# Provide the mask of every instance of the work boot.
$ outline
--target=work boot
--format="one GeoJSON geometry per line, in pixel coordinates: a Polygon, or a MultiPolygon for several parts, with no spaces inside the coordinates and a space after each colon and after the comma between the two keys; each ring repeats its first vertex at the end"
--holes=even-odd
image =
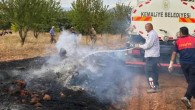
{"type": "Polygon", "coordinates": [[[156,90],[152,88],[151,89],[147,89],[147,93],[156,93],[156,90]]]}
{"type": "Polygon", "coordinates": [[[181,100],[185,105],[187,108],[187,109],[191,109],[191,104],[189,100],[189,99],[186,98],[188,97],[182,97],[181,100]]]}
{"type": "Polygon", "coordinates": [[[159,86],[155,86],[155,89],[158,93],[160,91],[160,87],[159,86]]]}
{"type": "Polygon", "coordinates": [[[147,89],[147,93],[156,93],[160,91],[159,86],[155,86],[155,88],[151,88],[150,86],[150,89],[147,89]]]}

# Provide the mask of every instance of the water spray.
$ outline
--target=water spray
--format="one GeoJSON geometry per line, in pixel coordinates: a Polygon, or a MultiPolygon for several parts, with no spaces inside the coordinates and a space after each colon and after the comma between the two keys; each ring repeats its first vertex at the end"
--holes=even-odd
{"type": "Polygon", "coordinates": [[[92,55],[100,53],[109,53],[122,52],[129,51],[135,48],[128,48],[128,49],[114,50],[108,50],[96,51],[87,55],[86,56],[81,58],[81,61],[85,60],[86,58],[92,55]]]}

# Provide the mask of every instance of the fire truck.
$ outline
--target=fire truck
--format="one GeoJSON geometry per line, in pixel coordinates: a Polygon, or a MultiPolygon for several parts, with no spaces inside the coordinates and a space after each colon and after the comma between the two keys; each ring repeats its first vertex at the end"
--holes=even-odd
{"type": "MultiPolygon", "coordinates": [[[[178,37],[178,32],[180,27],[184,26],[188,27],[189,31],[189,33],[193,36],[195,36],[195,0],[149,0],[147,1],[139,3],[135,8],[134,7],[131,13],[131,22],[129,30],[130,32],[129,36],[130,38],[129,43],[130,41],[130,45],[138,43],[144,43],[144,37],[148,36],[145,30],[145,24],[148,23],[152,23],[154,29],[157,33],[159,37],[160,43],[160,54],[159,65],[162,67],[168,67],[172,52],[174,48],[174,43],[175,41],[178,37]]],[[[128,50],[128,54],[126,57],[125,63],[128,65],[133,66],[141,66],[143,67],[145,65],[144,60],[144,50],[140,49],[133,49],[129,51],[128,50]]],[[[177,59],[174,64],[173,67],[177,69],[174,70],[180,70],[178,68],[180,68],[179,60],[177,59]]]]}

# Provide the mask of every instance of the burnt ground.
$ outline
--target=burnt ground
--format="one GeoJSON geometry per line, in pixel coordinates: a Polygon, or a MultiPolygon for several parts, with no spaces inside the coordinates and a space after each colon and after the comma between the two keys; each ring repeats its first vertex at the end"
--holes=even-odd
{"type": "Polygon", "coordinates": [[[36,79],[31,82],[35,82],[39,83],[39,81],[44,84],[51,83],[51,88],[46,93],[50,95],[52,98],[51,100],[47,101],[40,98],[39,101],[41,103],[41,107],[35,105],[31,103],[32,99],[32,94],[36,94],[40,96],[37,97],[43,97],[43,92],[37,93],[34,91],[26,90],[24,87],[24,92],[23,96],[21,90],[17,90],[17,89],[15,85],[14,81],[19,80],[23,80],[22,76],[30,73],[26,72],[30,69],[39,69],[46,61],[49,57],[37,57],[35,58],[27,59],[9,62],[1,62],[0,65],[0,110],[36,110],[34,109],[43,110],[107,110],[113,106],[110,103],[106,102],[100,102],[97,98],[93,96],[88,94],[86,91],[82,90],[74,90],[62,87],[62,86],[54,81],[52,83],[52,79],[36,79]],[[12,71],[20,71],[17,74],[12,71]],[[9,88],[14,88],[15,90],[11,91],[13,90],[9,88]],[[14,93],[10,93],[10,91],[12,92],[14,91],[14,93]],[[59,94],[59,93],[64,93],[60,95],[59,94]]]}
{"type": "MultiPolygon", "coordinates": [[[[160,89],[159,93],[148,94],[146,93],[147,87],[145,77],[143,71],[139,71],[139,72],[133,75],[132,82],[131,90],[131,94],[128,99],[127,104],[123,107],[119,105],[108,102],[102,102],[98,99],[92,95],[88,94],[85,90],[79,90],[75,91],[67,88],[62,88],[62,86],[56,83],[52,86],[57,86],[61,89],[53,88],[54,89],[46,92],[51,95],[52,99],[50,101],[40,100],[40,102],[42,105],[41,107],[37,107],[30,103],[31,99],[29,95],[21,96],[20,93],[10,94],[5,87],[11,83],[9,82],[19,79],[23,79],[20,77],[24,74],[28,74],[27,71],[29,69],[38,69],[44,64],[48,57],[38,57],[36,58],[28,59],[16,61],[8,62],[0,62],[0,79],[1,83],[0,88],[0,110],[33,110],[37,109],[42,110],[115,110],[113,109],[124,110],[186,110],[186,108],[180,99],[185,92],[187,85],[184,76],[180,75],[171,74],[166,72],[161,72],[159,77],[160,89]],[[14,70],[21,71],[20,74],[13,75],[12,72],[14,70]],[[64,93],[65,97],[59,97],[59,93],[60,91],[64,93]]],[[[193,98],[192,103],[193,108],[195,108],[195,102],[193,98]]],[[[27,91],[30,93],[31,91],[27,91]]]]}
{"type": "MultiPolygon", "coordinates": [[[[159,77],[160,88],[160,92],[151,94],[147,94],[146,89],[147,91],[147,88],[146,84],[145,77],[143,74],[138,74],[135,76],[134,83],[132,88],[132,92],[131,96],[129,100],[129,105],[128,110],[187,110],[183,103],[181,102],[180,98],[183,97],[184,94],[186,90],[187,85],[185,80],[184,76],[180,75],[176,75],[168,73],[161,73],[159,77]]],[[[191,110],[195,110],[195,100],[193,98],[192,100],[192,106],[194,109],[191,110]]]]}

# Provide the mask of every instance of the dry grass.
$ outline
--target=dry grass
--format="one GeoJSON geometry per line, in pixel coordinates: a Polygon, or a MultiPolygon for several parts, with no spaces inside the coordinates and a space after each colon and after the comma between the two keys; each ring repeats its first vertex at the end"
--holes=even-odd
{"type": "Polygon", "coordinates": [[[25,44],[22,47],[20,42],[20,38],[18,34],[19,33],[14,33],[11,35],[9,34],[1,37],[0,40],[0,61],[18,60],[19,59],[30,58],[38,56],[42,56],[49,55],[54,52],[56,51],[55,48],[54,44],[51,44],[50,42],[50,38],[48,34],[41,34],[38,39],[34,38],[32,33],[29,33],[26,40],[25,44]]]}
{"type": "MultiPolygon", "coordinates": [[[[127,42],[127,37],[122,37],[122,39],[120,35],[105,34],[101,35],[103,36],[99,35],[97,37],[97,45],[101,47],[104,47],[104,49],[114,49],[124,47],[126,40],[127,42]]],[[[85,38],[90,36],[84,36],[82,41],[81,44],[87,45],[85,44],[89,45],[90,44],[86,43],[86,39],[85,38]]]]}
{"type": "MultiPolygon", "coordinates": [[[[21,47],[20,38],[18,34],[18,33],[9,34],[4,36],[1,36],[0,39],[0,62],[5,61],[10,61],[22,59],[31,58],[39,56],[47,56],[57,52],[56,47],[55,49],[55,44],[51,44],[50,41],[50,37],[48,33],[44,33],[40,34],[39,38],[37,39],[33,37],[33,33],[31,32],[29,32],[26,40],[24,45],[22,46],[21,47]]],[[[105,34],[102,36],[98,35],[97,44],[99,46],[104,47],[104,49],[112,49],[122,47],[124,46],[124,43],[126,39],[125,37],[121,39],[120,35],[113,35],[105,34]]],[[[81,41],[80,44],[83,45],[88,45],[90,44],[86,43],[86,36],[83,36],[81,41]]],[[[59,36],[59,35],[60,34],[56,35],[59,36]]],[[[55,38],[58,39],[58,38],[59,37],[55,38]]]]}

